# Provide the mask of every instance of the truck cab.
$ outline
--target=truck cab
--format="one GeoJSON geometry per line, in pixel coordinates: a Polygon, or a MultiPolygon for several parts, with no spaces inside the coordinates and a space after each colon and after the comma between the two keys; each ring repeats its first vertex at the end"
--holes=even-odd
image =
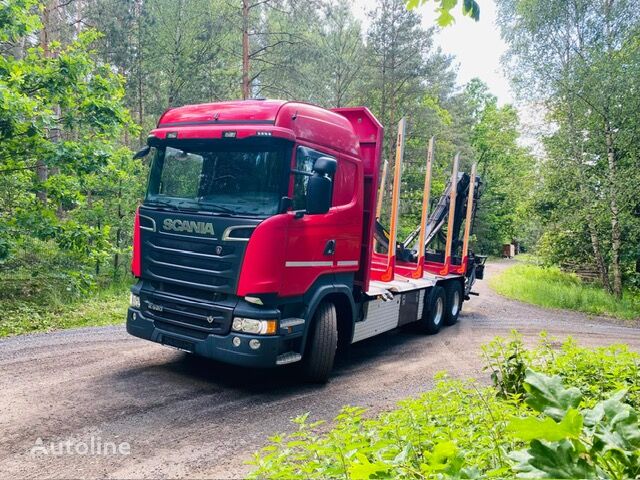
{"type": "Polygon", "coordinates": [[[128,312],[127,331],[133,335],[229,363],[257,367],[267,367],[299,360],[304,352],[308,316],[328,295],[343,315],[354,321],[354,288],[362,251],[364,174],[359,140],[346,116],[311,105],[279,101],[244,101],[181,107],[166,112],[148,138],[151,162],[147,193],[135,219],[132,273],[140,280],[132,289],[132,305],[128,312]]]}

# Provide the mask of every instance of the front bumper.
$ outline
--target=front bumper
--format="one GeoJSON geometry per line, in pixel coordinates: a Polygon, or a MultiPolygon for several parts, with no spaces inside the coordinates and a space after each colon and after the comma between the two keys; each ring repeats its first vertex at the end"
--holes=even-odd
{"type": "Polygon", "coordinates": [[[286,353],[290,348],[291,342],[301,335],[302,331],[297,335],[275,335],[271,336],[259,335],[254,335],[232,332],[226,335],[209,334],[203,339],[199,339],[173,332],[165,331],[155,326],[154,321],[144,316],[139,310],[129,307],[126,324],[127,332],[134,336],[172,347],[177,348],[208,358],[231,364],[250,367],[275,367],[278,363],[278,357],[286,353]],[[250,339],[256,339],[260,341],[260,348],[252,349],[249,345],[250,339]],[[233,345],[233,340],[236,336],[241,341],[238,346],[233,345]]]}

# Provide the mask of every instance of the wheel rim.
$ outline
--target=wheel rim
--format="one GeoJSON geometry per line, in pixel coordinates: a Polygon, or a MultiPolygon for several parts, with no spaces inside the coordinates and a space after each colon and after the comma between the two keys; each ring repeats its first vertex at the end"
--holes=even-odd
{"type": "Polygon", "coordinates": [[[460,299],[460,295],[459,291],[455,290],[453,297],[453,300],[451,308],[451,313],[454,317],[458,314],[459,308],[460,299]]]}
{"type": "Polygon", "coordinates": [[[440,296],[436,301],[435,310],[433,321],[434,325],[439,325],[442,319],[444,308],[443,300],[440,296]]]}

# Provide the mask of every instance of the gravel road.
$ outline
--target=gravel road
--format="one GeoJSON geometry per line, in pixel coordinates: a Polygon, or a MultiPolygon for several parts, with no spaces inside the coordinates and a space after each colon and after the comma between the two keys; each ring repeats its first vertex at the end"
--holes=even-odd
{"type": "MultiPolygon", "coordinates": [[[[445,370],[455,377],[485,376],[478,348],[496,335],[506,335],[514,328],[520,331],[528,342],[534,342],[541,329],[561,338],[571,335],[587,346],[624,342],[640,351],[640,329],[574,313],[542,309],[505,299],[492,292],[483,281],[478,283],[479,296],[466,303],[459,323],[432,337],[397,330],[355,345],[346,358],[341,360],[330,383],[321,387],[296,384],[289,370],[268,372],[247,370],[191,358],[185,354],[128,336],[122,326],[89,328],[15,337],[0,341],[0,478],[219,478],[242,477],[250,468],[243,464],[271,433],[291,430],[290,418],[308,410],[314,419],[331,419],[344,404],[365,406],[374,412],[392,407],[398,399],[430,389],[434,372],[445,370]],[[40,437],[45,446],[67,440],[97,445],[128,443],[130,454],[95,455],[31,453],[40,437]]],[[[488,277],[506,266],[506,262],[488,265],[488,277]]]]}

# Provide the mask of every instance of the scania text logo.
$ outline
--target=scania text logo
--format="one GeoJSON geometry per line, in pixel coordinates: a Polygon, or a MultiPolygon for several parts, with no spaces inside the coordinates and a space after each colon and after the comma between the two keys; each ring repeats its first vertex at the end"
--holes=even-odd
{"type": "Polygon", "coordinates": [[[184,232],[193,233],[214,235],[214,231],[212,223],[208,222],[173,219],[168,218],[163,220],[163,230],[171,230],[177,232],[184,232]]]}

